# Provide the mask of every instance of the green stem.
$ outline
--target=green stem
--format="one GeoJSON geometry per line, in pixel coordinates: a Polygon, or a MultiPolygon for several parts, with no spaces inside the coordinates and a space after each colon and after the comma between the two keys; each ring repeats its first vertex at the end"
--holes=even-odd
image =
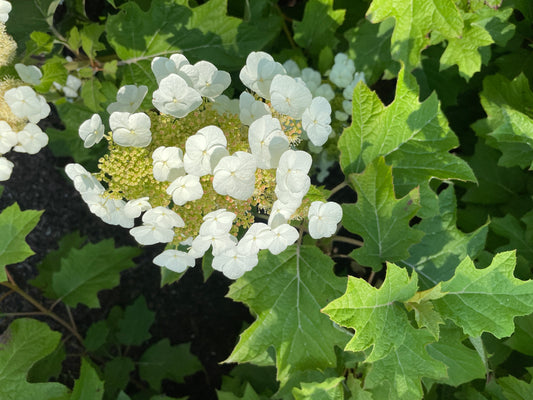
{"type": "Polygon", "coordinates": [[[364,243],[363,242],[356,239],[351,238],[342,236],[334,236],[333,241],[342,242],[346,243],[351,244],[357,247],[362,247],[364,243]]]}

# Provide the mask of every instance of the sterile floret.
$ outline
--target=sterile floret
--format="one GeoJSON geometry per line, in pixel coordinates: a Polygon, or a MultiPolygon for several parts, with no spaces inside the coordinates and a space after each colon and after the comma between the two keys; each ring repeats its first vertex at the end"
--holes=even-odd
{"type": "Polygon", "coordinates": [[[110,115],[114,112],[125,112],[134,113],[139,108],[143,101],[148,91],[147,86],[143,85],[139,86],[133,85],[127,85],[120,88],[117,93],[116,98],[117,101],[110,104],[107,108],[107,111],[110,115]]]}
{"type": "Polygon", "coordinates": [[[0,156],[0,181],[4,181],[8,180],[11,176],[14,165],[13,163],[6,158],[0,156]]]}
{"type": "Polygon", "coordinates": [[[326,142],[331,131],[331,107],[329,102],[323,97],[315,97],[312,101],[310,106],[304,112],[302,116],[302,125],[307,134],[308,137],[315,146],[322,146],[326,142]]]}
{"type": "Polygon", "coordinates": [[[241,70],[239,76],[244,85],[266,99],[270,99],[270,87],[274,77],[279,74],[285,74],[285,70],[281,64],[277,62],[275,62],[271,55],[264,52],[252,52],[247,56],[246,65],[241,70]]]}
{"type": "Polygon", "coordinates": [[[123,210],[125,215],[130,218],[136,218],[140,216],[144,212],[152,208],[148,197],[143,197],[137,199],[129,200],[125,205],[123,210]]]}
{"type": "Polygon", "coordinates": [[[239,115],[241,122],[245,125],[251,125],[255,121],[263,116],[267,115],[271,115],[269,107],[264,103],[255,99],[252,95],[244,91],[240,96],[239,101],[239,115]]]}
{"type": "Polygon", "coordinates": [[[43,96],[37,95],[33,89],[28,86],[22,86],[5,91],[4,98],[14,115],[20,118],[26,118],[33,123],[37,123],[42,119],[48,116],[50,108],[43,96]]]}
{"type": "Polygon", "coordinates": [[[174,203],[177,205],[181,206],[188,202],[200,199],[204,195],[203,189],[198,176],[189,175],[185,175],[179,177],[172,182],[166,190],[167,194],[171,195],[174,203]]]}
{"type": "Polygon", "coordinates": [[[255,172],[257,168],[256,162],[253,155],[246,152],[239,151],[230,156],[223,157],[214,169],[213,187],[216,192],[221,195],[228,195],[239,200],[246,200],[251,197],[255,189],[255,172]]]}
{"type": "Polygon", "coordinates": [[[308,214],[309,222],[308,226],[311,237],[315,239],[318,239],[331,236],[337,231],[337,224],[342,220],[342,209],[340,205],[334,202],[329,202],[325,203],[320,201],[316,201],[311,203],[308,214]]]}
{"type": "Polygon", "coordinates": [[[104,189],[100,182],[89,172],[81,165],[76,163],[71,163],[66,165],[65,170],[66,174],[73,182],[75,189],[81,194],[89,192],[103,193],[104,189]]]}
{"type": "Polygon", "coordinates": [[[223,91],[230,85],[231,81],[229,73],[225,71],[220,71],[211,63],[207,61],[200,61],[193,65],[198,72],[198,79],[194,87],[200,94],[202,96],[212,99],[222,94],[223,91]]]}
{"type": "Polygon", "coordinates": [[[94,114],[91,118],[85,121],[80,125],[79,130],[79,134],[80,138],[84,141],[84,147],[88,148],[92,147],[95,143],[99,143],[103,137],[105,129],[100,116],[98,114],[94,114]]]}
{"type": "Polygon", "coordinates": [[[0,154],[4,154],[10,151],[18,142],[17,134],[13,131],[10,125],[5,121],[0,121],[0,154]]]}
{"type": "Polygon", "coordinates": [[[41,149],[47,145],[49,139],[47,135],[42,131],[38,125],[32,123],[28,123],[21,131],[17,132],[17,139],[18,143],[13,150],[19,152],[23,153],[34,154],[38,153],[41,149]]]}
{"type": "Polygon", "coordinates": [[[11,3],[8,1],[4,0],[0,0],[0,22],[4,24],[8,21],[9,17],[9,14],[12,8],[11,3]]]}
{"type": "Polygon", "coordinates": [[[195,258],[185,252],[173,249],[169,249],[164,251],[153,259],[154,264],[168,269],[179,273],[183,272],[189,267],[193,267],[195,264],[195,258]]]}
{"type": "Polygon", "coordinates": [[[289,142],[286,136],[283,132],[279,120],[269,115],[265,115],[252,123],[249,128],[248,133],[248,139],[250,148],[259,168],[268,169],[277,167],[281,156],[289,147],[289,142]]]}
{"type": "Polygon", "coordinates": [[[161,113],[180,118],[184,117],[202,104],[202,98],[198,91],[188,86],[184,79],[176,74],[172,74],[162,79],[157,90],[153,94],[153,104],[161,113]]]}
{"type": "Polygon", "coordinates": [[[143,113],[139,113],[131,114],[127,112],[113,112],[110,117],[109,122],[112,132],[113,141],[120,146],[145,147],[149,145],[152,139],[150,130],[151,122],[149,116],[143,113]]]}
{"type": "Polygon", "coordinates": [[[231,279],[236,279],[242,276],[246,272],[252,270],[257,265],[258,261],[257,254],[251,254],[244,251],[238,246],[234,245],[235,246],[228,247],[223,253],[214,256],[212,263],[213,269],[220,271],[227,277],[231,279]]]}
{"type": "Polygon", "coordinates": [[[42,73],[40,69],[37,66],[33,65],[26,66],[26,65],[19,63],[15,64],[15,69],[22,81],[32,85],[38,85],[41,83],[42,73]]]}
{"type": "Polygon", "coordinates": [[[281,113],[296,119],[301,119],[303,112],[311,104],[312,98],[312,94],[303,82],[286,75],[276,75],[273,79],[270,89],[270,93],[272,105],[275,110],[281,113]]]}
{"type": "Polygon", "coordinates": [[[160,146],[152,153],[153,165],[153,175],[155,179],[162,182],[167,181],[173,181],[179,177],[185,175],[185,171],[183,161],[183,152],[180,148],[160,146]]]}
{"type": "Polygon", "coordinates": [[[194,135],[189,137],[186,142],[185,147],[184,163],[185,171],[189,174],[199,176],[203,176],[211,173],[222,157],[228,156],[228,152],[226,148],[227,144],[227,140],[222,130],[214,125],[210,125],[201,129],[194,135]]]}

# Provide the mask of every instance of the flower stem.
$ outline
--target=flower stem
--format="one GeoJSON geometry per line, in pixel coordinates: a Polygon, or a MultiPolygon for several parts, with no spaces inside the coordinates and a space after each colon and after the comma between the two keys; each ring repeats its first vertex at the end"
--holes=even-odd
{"type": "Polygon", "coordinates": [[[342,242],[346,243],[351,244],[357,247],[362,247],[364,243],[362,241],[355,239],[347,237],[341,236],[334,236],[333,240],[338,242],[342,242]]]}

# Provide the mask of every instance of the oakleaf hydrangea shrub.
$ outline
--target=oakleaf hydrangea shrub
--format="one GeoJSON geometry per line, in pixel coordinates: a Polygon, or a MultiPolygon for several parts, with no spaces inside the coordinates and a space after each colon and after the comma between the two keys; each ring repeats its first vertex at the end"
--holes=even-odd
{"type": "MultiPolygon", "coordinates": [[[[323,92],[333,93],[333,89],[326,83],[320,91],[315,70],[312,80],[289,76],[285,68],[265,52],[251,52],[239,75],[241,81],[251,91],[242,93],[238,99],[231,99],[221,93],[231,84],[229,73],[218,70],[211,62],[201,61],[191,65],[183,54],[154,58],[150,64],[159,87],[152,94],[152,104],[158,111],[137,112],[147,93],[147,86],[126,85],[118,90],[116,101],[107,106],[109,132],[97,113],[80,125],[79,135],[87,148],[104,139],[108,141],[108,153],[99,160],[99,171],[91,174],[78,164],[67,164],[66,171],[92,212],[108,223],[125,227],[140,244],[168,243],[166,250],[154,259],[155,264],[182,273],[211,248],[213,256],[212,267],[235,280],[258,264],[258,251],[267,249],[273,254],[279,254],[299,239],[299,232],[289,222],[308,218],[310,235],[315,239],[333,236],[342,217],[342,209],[338,204],[325,201],[311,201],[307,196],[311,183],[309,173],[312,162],[311,154],[297,147],[306,139],[316,148],[325,144],[331,133],[331,107],[328,99],[316,94],[323,92]],[[254,222],[254,209],[268,217],[268,222],[254,222]],[[142,224],[135,226],[135,219],[142,216],[142,224]],[[187,251],[180,250],[180,245],[188,247],[187,251]],[[238,240],[239,230],[245,232],[238,240]]],[[[350,69],[345,75],[354,75],[350,69]]]]}

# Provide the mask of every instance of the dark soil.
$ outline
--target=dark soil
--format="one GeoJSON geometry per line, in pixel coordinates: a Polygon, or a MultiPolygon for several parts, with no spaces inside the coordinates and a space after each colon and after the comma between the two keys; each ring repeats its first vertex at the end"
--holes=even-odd
{"type": "MultiPolygon", "coordinates": [[[[146,298],[149,308],[156,312],[156,320],[150,331],[153,336],[148,345],[167,337],[173,345],[191,341],[191,350],[201,361],[205,370],[187,378],[185,384],[176,384],[164,380],[163,390],[167,395],[179,397],[189,395],[191,399],[216,399],[215,389],[220,386],[222,374],[227,373],[233,366],[219,363],[228,357],[236,342],[243,323],[253,320],[245,307],[224,297],[231,282],[218,273],[213,274],[204,284],[200,266],[190,269],[179,282],[159,288],[160,269],[152,263],[152,258],[162,250],[163,246],[149,246],[135,260],[138,266],[122,272],[120,285],[114,289],[101,291],[99,297],[102,307],[92,310],[82,305],[72,310],[74,319],[82,336],[93,322],[106,318],[109,311],[114,305],[128,306],[141,294],[146,298]]],[[[135,242],[126,229],[105,224],[91,213],[62,171],[65,164],[70,161],[54,158],[49,149],[45,148],[35,156],[10,152],[7,156],[15,165],[12,176],[4,185],[4,191],[0,199],[0,211],[17,201],[22,210],[45,210],[38,225],[27,237],[27,242],[36,254],[20,264],[12,265],[7,268],[17,284],[28,293],[46,306],[50,306],[53,302],[43,297],[38,289],[27,283],[37,275],[37,265],[49,251],[56,249],[58,240],[66,234],[78,230],[92,242],[113,237],[117,246],[136,246],[135,242]]],[[[5,313],[36,311],[34,307],[16,294],[10,294],[0,305],[1,311],[5,313]]],[[[79,357],[67,357],[60,380],[71,387],[79,372],[79,357]]],[[[67,353],[79,353],[74,337],[70,336],[66,343],[67,353]]],[[[53,329],[62,331],[66,339],[70,334],[52,319],[44,319],[53,329]]],[[[14,318],[2,318],[0,322],[0,333],[4,330],[14,318]]],[[[53,309],[63,318],[69,319],[62,304],[53,309]]],[[[145,347],[133,350],[134,355],[141,354],[145,347]]],[[[129,387],[127,392],[134,392],[135,388],[129,387]]],[[[7,291],[1,287],[0,296],[7,291]]]]}

